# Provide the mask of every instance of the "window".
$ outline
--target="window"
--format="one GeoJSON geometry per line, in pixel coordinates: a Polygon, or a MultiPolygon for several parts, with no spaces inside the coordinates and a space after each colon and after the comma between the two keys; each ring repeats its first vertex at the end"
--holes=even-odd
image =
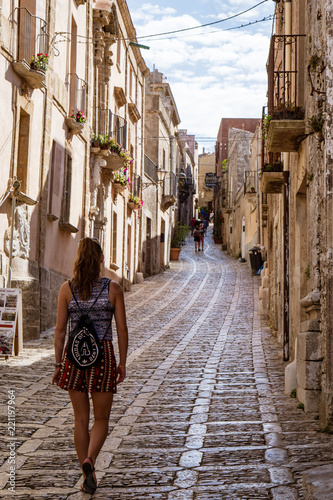
{"type": "Polygon", "coordinates": [[[117,261],[117,213],[114,212],[113,215],[113,222],[112,241],[112,247],[111,251],[112,263],[114,263],[114,265],[117,261]]]}
{"type": "Polygon", "coordinates": [[[54,140],[52,146],[51,158],[51,162],[49,174],[49,182],[48,205],[48,216],[49,220],[57,220],[60,214],[61,198],[60,176],[63,171],[64,165],[64,150],[62,146],[54,140]]]}
{"type": "Polygon", "coordinates": [[[129,96],[132,100],[133,102],[133,72],[132,68],[130,68],[129,77],[129,96]]]}
{"type": "Polygon", "coordinates": [[[18,154],[17,165],[17,178],[21,183],[20,190],[25,193],[27,193],[27,172],[28,168],[29,146],[30,124],[30,115],[28,114],[21,108],[20,111],[19,134],[18,154]]]}
{"type": "Polygon", "coordinates": [[[62,204],[62,217],[59,223],[60,228],[72,233],[77,233],[78,229],[70,223],[71,196],[72,178],[72,159],[69,153],[66,151],[66,156],[64,178],[63,203],[62,204]]]}
{"type": "Polygon", "coordinates": [[[72,170],[72,159],[71,157],[67,152],[66,157],[66,167],[64,180],[64,184],[63,207],[63,216],[62,218],[64,223],[69,223],[70,219],[70,210],[71,192],[72,170]]]}
{"type": "Polygon", "coordinates": [[[121,38],[118,38],[117,41],[117,64],[120,70],[121,58],[121,47],[122,41],[121,43],[121,38]]]}

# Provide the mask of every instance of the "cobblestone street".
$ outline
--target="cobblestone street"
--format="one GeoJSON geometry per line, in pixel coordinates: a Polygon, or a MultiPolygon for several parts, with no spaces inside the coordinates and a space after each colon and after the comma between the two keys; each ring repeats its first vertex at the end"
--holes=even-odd
{"type": "MultiPolygon", "coordinates": [[[[205,252],[195,252],[191,238],[182,250],[180,261],[172,262],[170,269],[137,285],[126,296],[130,344],[127,379],[118,389],[111,416],[110,433],[96,464],[99,486],[92,498],[101,500],[158,499],[162,500],[255,499],[291,500],[305,498],[301,475],[305,470],[332,462],[333,436],[318,432],[317,416],[299,410],[297,400],[284,395],[284,364],[281,357],[282,350],[267,327],[256,314],[259,278],[252,275],[247,264],[241,263],[222,252],[209,235],[206,239],[205,252]]],[[[73,416],[68,394],[50,384],[53,367],[53,332],[48,332],[39,340],[25,344],[24,354],[20,358],[0,361],[2,402],[8,401],[8,390],[14,390],[16,395],[16,492],[8,491],[9,447],[7,404],[1,405],[2,450],[0,458],[0,498],[35,499],[88,499],[89,495],[80,492],[81,477],[73,442],[73,416]]]]}

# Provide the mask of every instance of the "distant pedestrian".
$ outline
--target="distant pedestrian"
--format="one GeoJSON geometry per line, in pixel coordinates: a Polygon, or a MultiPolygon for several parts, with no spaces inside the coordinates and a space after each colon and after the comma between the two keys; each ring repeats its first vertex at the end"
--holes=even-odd
{"type": "MultiPolygon", "coordinates": [[[[84,475],[82,490],[92,495],[97,487],[94,464],[108,434],[109,419],[116,385],[124,380],[126,373],[126,363],[128,336],[123,292],[119,284],[99,275],[104,258],[101,246],[96,238],[84,238],[80,241],[72,279],[62,285],[59,292],[57,320],[55,331],[55,369],[52,380],[52,384],[56,383],[59,387],[68,391],[73,406],[75,423],[74,428],[74,441],[78,458],[84,475]],[[100,342],[102,356],[93,367],[82,369],[78,368],[68,359],[67,346],[64,348],[67,326],[70,337],[80,320],[82,312],[88,314],[100,342]],[[119,351],[119,363],[117,367],[113,350],[112,337],[112,318],[114,314],[116,323],[119,351]],[[94,422],[89,434],[89,416],[90,410],[88,393],[90,393],[93,406],[94,422]]],[[[86,346],[83,355],[88,355],[86,346]]]]}
{"type": "Polygon", "coordinates": [[[200,250],[200,242],[201,244],[201,248],[203,252],[204,248],[204,241],[205,233],[204,224],[202,221],[199,227],[200,235],[199,252],[200,250]]]}
{"type": "Polygon", "coordinates": [[[200,245],[201,233],[199,227],[199,225],[197,224],[193,233],[194,240],[195,244],[195,251],[200,251],[200,245]]]}
{"type": "Polygon", "coordinates": [[[210,222],[206,219],[204,219],[203,224],[204,230],[206,235],[207,231],[207,230],[209,223],[210,222]]]}
{"type": "Polygon", "coordinates": [[[192,236],[195,228],[196,222],[196,221],[195,217],[193,217],[190,222],[191,230],[191,234],[192,236]]]}

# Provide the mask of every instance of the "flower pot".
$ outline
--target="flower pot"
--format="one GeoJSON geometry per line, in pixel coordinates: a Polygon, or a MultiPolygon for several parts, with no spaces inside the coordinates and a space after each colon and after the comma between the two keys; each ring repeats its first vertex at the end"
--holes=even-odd
{"type": "Polygon", "coordinates": [[[177,260],[179,259],[179,255],[181,250],[181,248],[170,248],[170,260],[177,260]]]}
{"type": "Polygon", "coordinates": [[[94,147],[94,146],[90,148],[91,153],[95,154],[99,152],[100,152],[100,148],[98,147],[94,147]]]}
{"type": "Polygon", "coordinates": [[[125,191],[126,188],[127,187],[119,182],[114,182],[113,187],[114,185],[114,189],[116,193],[123,193],[121,192],[125,191]]]}
{"type": "Polygon", "coordinates": [[[73,134],[79,134],[77,133],[83,132],[82,131],[84,127],[84,123],[78,122],[72,117],[66,117],[65,120],[65,122],[68,128],[72,133],[73,134]]]}
{"type": "Polygon", "coordinates": [[[129,208],[133,210],[137,208],[138,206],[133,202],[129,201],[128,204],[129,208]]]}

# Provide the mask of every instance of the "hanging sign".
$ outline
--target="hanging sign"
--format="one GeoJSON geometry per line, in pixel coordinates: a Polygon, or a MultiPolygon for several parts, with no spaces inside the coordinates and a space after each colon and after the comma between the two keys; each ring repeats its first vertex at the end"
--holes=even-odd
{"type": "Polygon", "coordinates": [[[21,301],[22,294],[20,289],[8,288],[0,288],[0,356],[6,356],[17,355],[22,351],[23,347],[22,316],[22,299],[21,301]]]}
{"type": "Polygon", "coordinates": [[[217,177],[216,173],[206,173],[205,178],[205,183],[207,187],[214,187],[217,183],[217,177]]]}

